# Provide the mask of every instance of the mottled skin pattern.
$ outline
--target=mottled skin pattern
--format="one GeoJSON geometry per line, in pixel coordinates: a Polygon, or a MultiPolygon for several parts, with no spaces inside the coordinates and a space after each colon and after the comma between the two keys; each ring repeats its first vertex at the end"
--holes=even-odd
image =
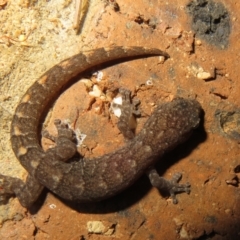
{"type": "Polygon", "coordinates": [[[78,162],[66,163],[76,152],[74,132],[58,120],[54,121],[58,131],[58,137],[54,138],[46,132],[42,135],[55,141],[57,146],[44,152],[39,143],[38,135],[39,121],[46,107],[59,93],[62,87],[73,77],[80,73],[89,69],[94,66],[111,60],[136,56],[145,56],[162,55],[168,58],[168,55],[160,50],[137,47],[125,48],[121,46],[107,49],[102,48],[83,54],[79,54],[63,61],[49,70],[34,83],[25,94],[16,109],[11,128],[11,139],[13,151],[22,165],[29,173],[26,183],[19,179],[7,176],[0,175],[0,194],[2,201],[15,194],[23,206],[28,207],[36,200],[45,186],[62,198],[75,201],[98,201],[113,196],[128,187],[142,175],[147,172],[152,184],[159,188],[167,188],[176,204],[175,193],[181,191],[189,192],[189,185],[177,185],[178,175],[171,182],[159,177],[153,167],[155,163],[163,154],[188,138],[193,129],[197,127],[200,121],[199,116],[201,108],[197,101],[179,98],[157,107],[147,121],[139,134],[134,137],[130,132],[127,123],[132,114],[132,107],[130,103],[130,92],[121,88],[120,92],[124,99],[121,117],[119,127],[123,134],[130,139],[122,148],[103,156],[91,159],[82,158],[78,162]]]}

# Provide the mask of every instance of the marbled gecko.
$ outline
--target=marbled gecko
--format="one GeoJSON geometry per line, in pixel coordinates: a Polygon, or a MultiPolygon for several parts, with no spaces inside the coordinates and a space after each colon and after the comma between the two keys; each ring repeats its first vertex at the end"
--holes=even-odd
{"type": "Polygon", "coordinates": [[[11,141],[13,150],[22,165],[29,173],[26,182],[9,176],[0,175],[0,196],[2,200],[14,195],[18,198],[23,207],[30,207],[38,197],[44,187],[46,187],[62,198],[74,201],[97,201],[108,198],[124,190],[137,180],[142,174],[147,173],[153,186],[167,189],[176,204],[175,193],[181,191],[190,192],[190,184],[181,185],[177,183],[180,174],[176,174],[171,182],[159,176],[154,168],[154,164],[163,154],[188,138],[193,129],[198,126],[200,119],[201,105],[195,100],[189,100],[178,97],[171,102],[156,107],[140,132],[136,136],[132,136],[129,132],[127,121],[132,113],[130,101],[130,92],[126,90],[120,90],[123,97],[122,115],[118,125],[123,134],[131,139],[122,147],[115,151],[105,155],[91,159],[82,158],[75,162],[67,162],[76,152],[76,148],[74,132],[59,120],[54,121],[58,132],[58,137],[47,136],[56,142],[56,147],[43,151],[39,141],[39,127],[41,116],[51,101],[59,94],[61,89],[76,75],[104,62],[131,57],[155,56],[160,55],[168,57],[168,54],[158,49],[151,49],[139,47],[115,47],[96,49],[85,54],[80,53],[61,62],[53,67],[41,76],[27,91],[16,108],[11,127],[11,141]]]}

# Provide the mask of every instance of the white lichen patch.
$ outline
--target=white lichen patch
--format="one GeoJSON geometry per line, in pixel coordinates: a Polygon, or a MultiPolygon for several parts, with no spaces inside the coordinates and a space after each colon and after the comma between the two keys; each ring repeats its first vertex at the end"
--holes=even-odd
{"type": "Polygon", "coordinates": [[[77,147],[81,146],[83,143],[83,142],[87,136],[86,134],[80,133],[82,132],[78,129],[77,129],[73,132],[75,132],[77,143],[77,147]]]}
{"type": "Polygon", "coordinates": [[[153,83],[152,79],[148,79],[146,82],[146,85],[151,86],[153,85],[153,83]]]}
{"type": "Polygon", "coordinates": [[[98,71],[94,73],[93,72],[93,76],[95,76],[97,81],[98,82],[102,81],[103,77],[103,72],[102,71],[98,71]]]}
{"type": "Polygon", "coordinates": [[[105,229],[105,228],[104,224],[100,221],[90,221],[88,222],[87,223],[87,229],[89,233],[93,233],[98,234],[104,233],[105,229]]]}
{"type": "Polygon", "coordinates": [[[118,96],[114,98],[111,103],[110,109],[113,113],[115,116],[120,117],[121,115],[121,110],[120,106],[122,105],[122,96],[118,96]]]}
{"type": "Polygon", "coordinates": [[[159,56],[159,63],[161,63],[161,64],[165,62],[165,57],[163,56],[159,56]]]}
{"type": "Polygon", "coordinates": [[[98,85],[93,85],[92,89],[93,90],[89,92],[89,95],[93,97],[97,97],[95,98],[100,97],[103,95],[104,95],[104,94],[101,89],[100,89],[98,85]]]}
{"type": "Polygon", "coordinates": [[[115,226],[116,224],[112,222],[104,221],[88,221],[87,223],[87,227],[88,233],[93,234],[99,234],[107,236],[111,236],[115,231],[115,226]]]}
{"type": "Polygon", "coordinates": [[[205,80],[214,79],[215,77],[215,68],[210,66],[208,69],[205,69],[197,64],[192,64],[192,65],[188,67],[188,71],[193,75],[199,79],[205,80]]]}

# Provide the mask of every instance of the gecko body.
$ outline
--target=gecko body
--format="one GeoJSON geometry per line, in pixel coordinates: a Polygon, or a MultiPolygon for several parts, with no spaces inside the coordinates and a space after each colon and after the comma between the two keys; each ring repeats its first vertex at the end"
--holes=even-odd
{"type": "MultiPolygon", "coordinates": [[[[29,88],[16,108],[11,127],[11,141],[13,150],[22,165],[29,172],[25,183],[21,179],[0,175],[0,197],[4,199],[15,195],[23,206],[28,207],[34,203],[45,186],[62,198],[74,201],[98,201],[113,196],[128,187],[142,175],[147,172],[151,182],[155,187],[168,189],[175,202],[175,193],[181,191],[189,192],[189,185],[177,185],[178,175],[171,182],[160,177],[152,167],[162,155],[187,139],[192,131],[199,125],[201,108],[197,101],[178,98],[169,103],[157,107],[146,122],[143,128],[137,136],[131,136],[129,141],[121,148],[111,153],[91,159],[82,158],[75,162],[67,163],[67,160],[74,156],[77,150],[74,140],[74,132],[58,120],[54,121],[59,134],[57,138],[46,135],[57,143],[55,147],[44,152],[39,142],[39,126],[41,117],[49,103],[58,96],[62,88],[75,76],[97,65],[119,59],[124,59],[130,57],[155,56],[160,55],[168,57],[168,54],[158,49],[151,49],[139,47],[116,47],[107,49],[103,48],[92,50],[86,54],[81,53],[69,58],[54,66],[44,74],[29,88]]],[[[125,100],[123,104],[122,123],[127,122],[131,114],[130,107],[130,92],[126,90],[120,90],[125,100]]],[[[129,129],[120,123],[119,128],[123,133],[128,133],[129,129]]]]}

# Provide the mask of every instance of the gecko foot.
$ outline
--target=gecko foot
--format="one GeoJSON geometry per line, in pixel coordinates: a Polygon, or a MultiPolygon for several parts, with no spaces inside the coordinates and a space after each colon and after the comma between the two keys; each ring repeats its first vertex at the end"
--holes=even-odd
{"type": "Polygon", "coordinates": [[[5,204],[8,200],[11,197],[15,195],[11,188],[11,186],[12,178],[7,176],[5,176],[1,174],[0,175],[0,202],[1,204],[5,204]]]}
{"type": "Polygon", "coordinates": [[[27,207],[31,206],[34,203],[41,193],[43,189],[43,187],[38,181],[38,180],[33,177],[32,178],[29,174],[28,176],[25,183],[20,179],[0,174],[0,205],[5,204],[8,202],[9,198],[16,196],[20,202],[22,206],[27,207]]]}
{"type": "Polygon", "coordinates": [[[57,142],[58,138],[60,137],[64,137],[70,140],[74,141],[76,139],[74,131],[70,128],[69,128],[68,124],[67,124],[63,122],[59,119],[55,119],[54,124],[56,126],[58,133],[58,137],[53,136],[46,130],[42,131],[42,136],[53,141],[53,142],[57,142]]]}
{"type": "Polygon", "coordinates": [[[119,92],[122,96],[123,106],[124,107],[127,109],[131,110],[131,114],[133,114],[135,116],[139,117],[141,114],[140,110],[138,108],[139,104],[140,106],[140,101],[139,99],[135,99],[131,100],[131,91],[127,89],[123,88],[121,88],[120,87],[119,92]]]}
{"type": "Polygon", "coordinates": [[[177,204],[178,202],[177,198],[176,197],[176,193],[178,193],[185,192],[189,194],[191,185],[188,183],[184,184],[180,184],[178,183],[182,176],[182,174],[180,173],[175,173],[172,179],[170,180],[168,180],[164,178],[159,176],[159,175],[155,169],[151,169],[147,173],[151,183],[153,186],[159,189],[159,191],[165,191],[169,192],[174,204],[177,204]]]}
{"type": "Polygon", "coordinates": [[[53,136],[46,130],[42,131],[42,136],[51,140],[56,143],[56,147],[55,148],[51,148],[47,151],[54,151],[59,157],[62,161],[66,161],[73,157],[77,150],[76,144],[77,142],[75,133],[70,127],[69,129],[69,125],[65,123],[58,119],[57,118],[54,122],[58,132],[58,136],[57,137],[53,136]]]}

